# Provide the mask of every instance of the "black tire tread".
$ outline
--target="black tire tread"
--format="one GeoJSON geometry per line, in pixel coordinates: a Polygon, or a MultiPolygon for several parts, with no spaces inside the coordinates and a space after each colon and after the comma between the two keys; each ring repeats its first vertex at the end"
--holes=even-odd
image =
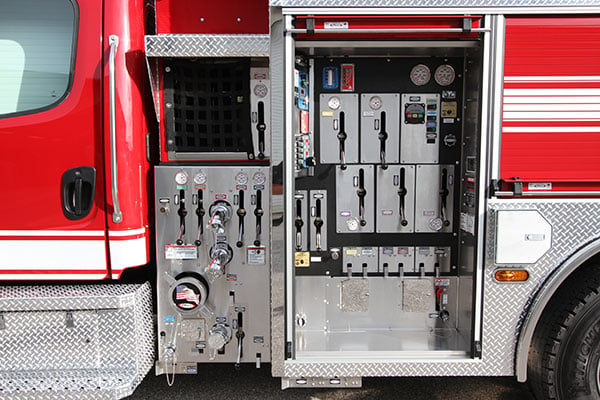
{"type": "Polygon", "coordinates": [[[546,308],[536,328],[529,352],[528,369],[528,382],[537,399],[552,400],[560,398],[557,389],[555,376],[558,372],[557,360],[559,349],[562,341],[566,340],[570,328],[577,320],[578,315],[585,309],[585,305],[597,298],[600,292],[600,265],[591,262],[578,271],[561,286],[546,308]]]}

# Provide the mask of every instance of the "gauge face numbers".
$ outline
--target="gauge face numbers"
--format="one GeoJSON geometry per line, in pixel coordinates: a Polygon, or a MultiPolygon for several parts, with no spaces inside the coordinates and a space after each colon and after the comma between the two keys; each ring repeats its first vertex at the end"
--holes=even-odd
{"type": "Polygon", "coordinates": [[[410,78],[413,84],[420,86],[427,84],[431,78],[431,73],[429,67],[423,64],[418,64],[411,69],[410,78]]]}
{"type": "Polygon", "coordinates": [[[246,185],[248,182],[248,176],[247,174],[243,172],[238,172],[240,173],[237,173],[234,179],[235,179],[235,183],[239,185],[246,185]]]}
{"type": "Polygon", "coordinates": [[[198,172],[194,177],[194,183],[200,185],[201,185],[205,184],[207,179],[205,174],[202,172],[198,172]]]}
{"type": "Polygon", "coordinates": [[[372,96],[369,100],[369,106],[372,110],[376,110],[380,109],[383,104],[383,103],[382,99],[378,96],[372,96]]]}
{"type": "Polygon", "coordinates": [[[333,110],[336,110],[340,108],[341,102],[339,98],[334,96],[335,97],[331,97],[328,101],[328,107],[333,110]]]}
{"type": "Polygon", "coordinates": [[[255,86],[253,91],[256,96],[260,98],[264,98],[268,93],[268,89],[267,86],[261,83],[260,83],[255,86]]]}
{"type": "Polygon", "coordinates": [[[179,185],[183,185],[187,184],[188,180],[188,176],[184,171],[180,171],[175,174],[175,182],[179,185]]]}
{"type": "Polygon", "coordinates": [[[438,67],[435,72],[434,78],[437,83],[442,86],[447,86],[453,83],[456,77],[454,68],[447,64],[445,64],[438,67]]]}
{"type": "Polygon", "coordinates": [[[259,185],[264,185],[266,181],[266,177],[264,173],[260,172],[256,172],[253,176],[253,180],[254,184],[259,185]]]}

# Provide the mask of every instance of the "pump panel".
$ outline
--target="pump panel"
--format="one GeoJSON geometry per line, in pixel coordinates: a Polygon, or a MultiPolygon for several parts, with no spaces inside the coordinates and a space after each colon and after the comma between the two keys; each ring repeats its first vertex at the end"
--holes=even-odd
{"type": "Polygon", "coordinates": [[[452,232],[453,225],[454,185],[454,166],[450,165],[417,165],[416,170],[416,188],[415,211],[415,232],[452,232]]]}
{"type": "Polygon", "coordinates": [[[320,94],[320,162],[327,164],[343,164],[347,163],[354,164],[359,162],[359,132],[358,109],[358,95],[353,93],[320,94]]]}
{"type": "Polygon", "coordinates": [[[399,163],[399,104],[400,96],[396,93],[391,94],[375,93],[361,95],[361,138],[360,143],[361,157],[361,163],[372,163],[385,165],[389,163],[399,163]]]}
{"type": "Polygon", "coordinates": [[[374,219],[374,174],[372,165],[352,165],[345,168],[336,165],[336,231],[339,233],[369,233],[374,231],[375,222],[374,219]]]}
{"type": "Polygon", "coordinates": [[[381,166],[377,166],[377,197],[376,204],[377,232],[414,232],[415,184],[415,166],[411,165],[396,165],[385,168],[381,166]]]}

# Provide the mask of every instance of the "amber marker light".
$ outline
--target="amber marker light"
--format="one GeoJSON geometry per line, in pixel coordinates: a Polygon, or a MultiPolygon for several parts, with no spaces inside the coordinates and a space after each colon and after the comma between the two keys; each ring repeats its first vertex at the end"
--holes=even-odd
{"type": "Polygon", "coordinates": [[[527,280],[530,274],[525,270],[517,269],[501,269],[496,271],[494,275],[496,280],[500,282],[523,282],[527,280]]]}

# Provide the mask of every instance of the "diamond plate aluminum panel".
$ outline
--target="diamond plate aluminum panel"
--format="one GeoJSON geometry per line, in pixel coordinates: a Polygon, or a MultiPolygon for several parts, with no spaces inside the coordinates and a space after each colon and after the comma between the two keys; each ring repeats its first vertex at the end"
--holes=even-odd
{"type": "Polygon", "coordinates": [[[392,7],[408,7],[412,8],[421,7],[475,7],[479,8],[486,7],[521,7],[576,6],[596,6],[600,4],[597,0],[271,0],[269,5],[284,7],[392,7]]]}
{"type": "Polygon", "coordinates": [[[33,311],[42,310],[46,311],[57,310],[92,310],[100,308],[107,309],[133,306],[140,295],[140,285],[94,285],[84,286],[68,285],[62,286],[54,285],[52,286],[10,286],[0,287],[0,312],[11,311],[33,311]]]}
{"type": "Polygon", "coordinates": [[[85,399],[121,398],[130,395],[151,368],[154,361],[154,334],[150,284],[138,285],[117,285],[5,287],[0,289],[2,308],[0,314],[2,321],[0,328],[0,397],[11,399],[31,398],[58,399],[80,398],[85,399]],[[28,312],[22,309],[28,306],[32,306],[28,312]]]}
{"type": "Polygon", "coordinates": [[[145,49],[147,57],[267,57],[269,53],[270,40],[268,35],[210,35],[199,34],[195,35],[154,35],[145,37],[145,49]]]}
{"type": "Polygon", "coordinates": [[[422,362],[391,362],[387,361],[359,363],[351,362],[332,362],[290,361],[284,362],[284,376],[289,377],[309,376],[316,377],[351,376],[430,376],[487,375],[491,376],[514,375],[514,355],[519,331],[532,299],[548,276],[581,247],[600,237],[600,201],[584,200],[496,200],[488,204],[486,243],[486,264],[484,270],[484,292],[482,340],[482,360],[461,360],[451,359],[429,360],[422,362]],[[538,210],[553,227],[552,248],[534,264],[526,265],[531,278],[523,284],[499,284],[492,278],[496,267],[494,249],[496,224],[495,215],[498,210],[538,210]]]}

